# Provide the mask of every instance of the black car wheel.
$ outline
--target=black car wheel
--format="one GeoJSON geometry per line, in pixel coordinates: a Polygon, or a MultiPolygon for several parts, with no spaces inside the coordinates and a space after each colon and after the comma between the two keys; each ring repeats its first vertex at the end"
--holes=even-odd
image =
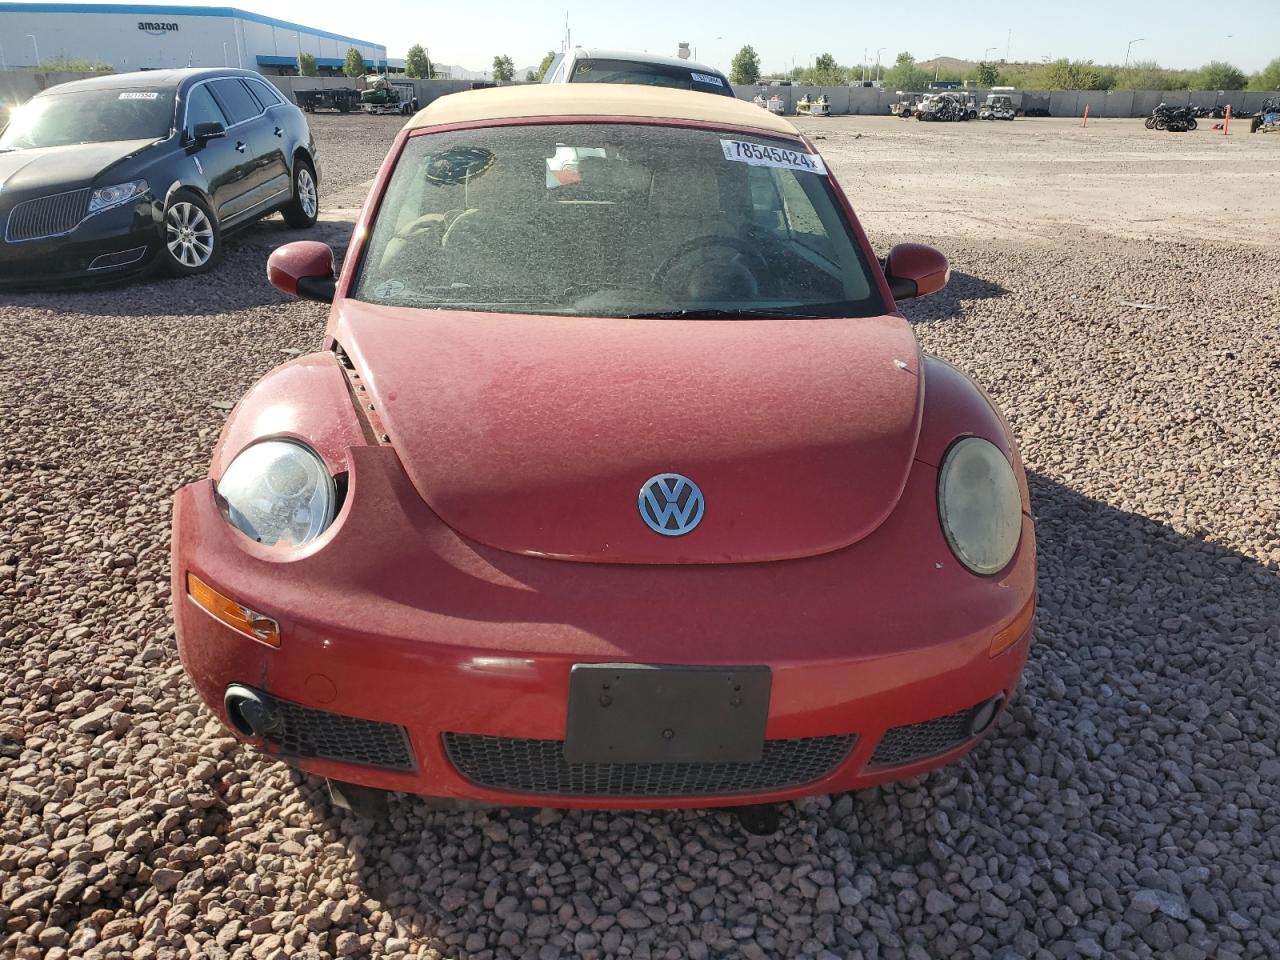
{"type": "Polygon", "coordinates": [[[174,194],[165,211],[163,261],[167,272],[177,276],[193,275],[209,270],[221,252],[220,233],[217,221],[203,200],[193,193],[182,191],[174,194]]]}
{"type": "Polygon", "coordinates": [[[319,209],[318,198],[318,190],[313,169],[307,161],[299,159],[295,164],[293,179],[293,199],[282,211],[286,223],[291,227],[299,229],[312,227],[317,221],[319,209]]]}

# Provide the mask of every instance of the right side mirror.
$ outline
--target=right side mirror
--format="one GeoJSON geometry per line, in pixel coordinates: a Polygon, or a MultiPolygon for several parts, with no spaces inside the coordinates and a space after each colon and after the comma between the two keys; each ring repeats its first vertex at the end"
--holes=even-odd
{"type": "Polygon", "coordinates": [[[192,131],[193,142],[203,145],[210,140],[225,137],[226,133],[224,125],[216,121],[197,122],[192,131]]]}
{"type": "Polygon", "coordinates": [[[942,289],[949,281],[949,264],[945,256],[934,248],[923,244],[905,243],[893,247],[884,263],[884,271],[895,301],[928,295],[942,289]]]}

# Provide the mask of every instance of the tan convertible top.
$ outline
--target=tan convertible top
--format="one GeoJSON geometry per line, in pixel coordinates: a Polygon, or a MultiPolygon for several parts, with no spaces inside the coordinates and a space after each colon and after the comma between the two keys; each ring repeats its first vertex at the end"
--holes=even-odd
{"type": "Polygon", "coordinates": [[[612,116],[686,120],[753,128],[770,133],[796,135],[796,128],[786,120],[748,102],[721,95],[642,85],[568,83],[564,84],[532,84],[470,91],[439,97],[414,116],[405,126],[410,129],[499,119],[556,116],[612,116]]]}

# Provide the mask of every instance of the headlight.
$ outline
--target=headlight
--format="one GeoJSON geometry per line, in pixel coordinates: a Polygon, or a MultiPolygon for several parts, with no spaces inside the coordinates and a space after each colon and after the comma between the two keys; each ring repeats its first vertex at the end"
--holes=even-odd
{"type": "Polygon", "coordinates": [[[284,440],[258,442],[248,447],[233,460],[216,485],[229,521],[249,537],[264,544],[301,545],[320,535],[332,522],[336,500],[334,484],[323,462],[315,452],[301,443],[284,440]]]}
{"type": "Polygon", "coordinates": [[[120,205],[148,193],[149,187],[147,180],[138,180],[131,182],[97,189],[91,194],[88,211],[91,215],[120,205]]]}
{"type": "Polygon", "coordinates": [[[995,573],[1007,566],[1017,547],[1022,529],[1021,498],[1018,483],[1011,465],[998,448],[988,441],[977,437],[968,437],[952,445],[941,467],[938,484],[938,501],[941,524],[948,543],[958,559],[973,572],[987,575],[995,573]]]}

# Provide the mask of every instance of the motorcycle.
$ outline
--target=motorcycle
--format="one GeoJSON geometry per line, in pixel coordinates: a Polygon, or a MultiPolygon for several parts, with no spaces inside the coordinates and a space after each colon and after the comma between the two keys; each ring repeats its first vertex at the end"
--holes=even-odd
{"type": "Polygon", "coordinates": [[[1165,103],[1161,103],[1153,111],[1152,115],[1145,120],[1144,124],[1147,129],[1167,130],[1171,132],[1184,132],[1196,129],[1197,125],[1194,108],[1190,106],[1171,106],[1165,103]]]}

